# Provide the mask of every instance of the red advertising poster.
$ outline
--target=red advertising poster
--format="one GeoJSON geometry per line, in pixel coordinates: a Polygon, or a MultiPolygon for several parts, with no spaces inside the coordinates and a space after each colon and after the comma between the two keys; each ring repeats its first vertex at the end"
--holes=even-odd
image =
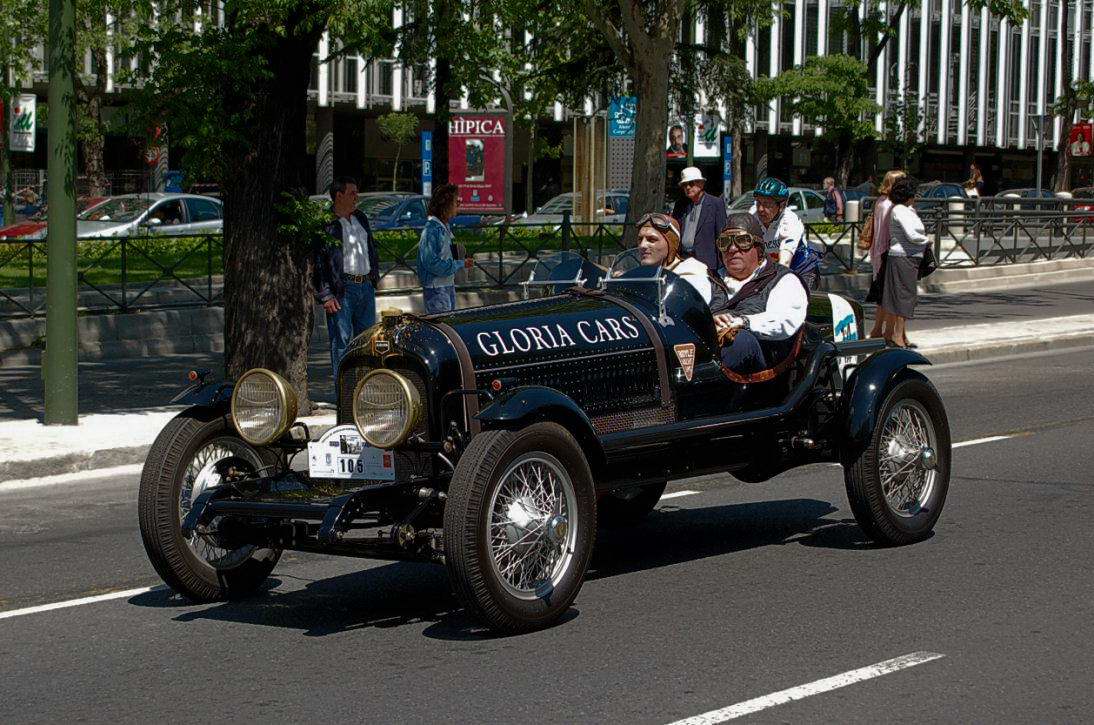
{"type": "Polygon", "coordinates": [[[1069,144],[1070,152],[1073,157],[1090,157],[1094,151],[1094,125],[1090,122],[1076,123],[1071,129],[1069,140],[1069,144]]]}
{"type": "Polygon", "coordinates": [[[507,213],[506,180],[509,122],[505,114],[475,113],[454,114],[449,124],[449,182],[458,185],[460,189],[461,213],[494,212],[507,213]]]}

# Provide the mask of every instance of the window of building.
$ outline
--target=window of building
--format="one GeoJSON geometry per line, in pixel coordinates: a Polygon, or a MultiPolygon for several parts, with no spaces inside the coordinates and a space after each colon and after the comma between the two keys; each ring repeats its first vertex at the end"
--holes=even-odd
{"type": "Polygon", "coordinates": [[[356,57],[352,56],[344,59],[344,80],[342,86],[345,93],[356,93],[358,85],[358,65],[356,57]]]}
{"type": "Polygon", "coordinates": [[[384,95],[393,96],[393,63],[390,61],[381,61],[379,66],[380,74],[380,83],[379,94],[384,95]]]}

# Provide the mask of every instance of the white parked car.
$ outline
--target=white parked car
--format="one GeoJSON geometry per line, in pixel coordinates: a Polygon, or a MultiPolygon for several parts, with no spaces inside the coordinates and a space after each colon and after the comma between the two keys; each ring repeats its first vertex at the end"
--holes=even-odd
{"type": "MultiPolygon", "coordinates": [[[[176,193],[144,193],[113,196],[77,215],[77,239],[87,239],[153,235],[182,236],[221,232],[223,228],[223,206],[220,200],[205,196],[176,193]]],[[[46,230],[42,229],[34,238],[45,238],[46,230]]]]}
{"type": "MultiPolygon", "coordinates": [[[[802,187],[789,187],[790,194],[788,202],[788,208],[795,212],[802,221],[809,223],[825,221],[824,212],[824,196],[815,190],[802,187]]],[[[752,192],[748,191],[739,196],[727,205],[727,211],[732,212],[748,211],[754,201],[752,192]]]]}
{"type": "MultiPolygon", "coordinates": [[[[523,225],[561,225],[565,211],[573,214],[575,193],[567,192],[555,196],[540,207],[533,213],[523,217],[514,217],[511,223],[523,225]]],[[[597,222],[622,224],[625,220],[629,206],[629,191],[620,189],[597,192],[597,222]]]]}

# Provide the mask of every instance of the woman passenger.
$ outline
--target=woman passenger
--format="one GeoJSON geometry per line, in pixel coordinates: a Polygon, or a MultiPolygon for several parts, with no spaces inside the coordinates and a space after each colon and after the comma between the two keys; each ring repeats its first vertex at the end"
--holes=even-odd
{"type": "Polygon", "coordinates": [[[679,223],[671,216],[660,213],[649,213],[637,221],[639,262],[644,266],[660,266],[675,273],[694,287],[708,306],[711,302],[713,290],[708,267],[698,259],[681,256],[679,223]]]}

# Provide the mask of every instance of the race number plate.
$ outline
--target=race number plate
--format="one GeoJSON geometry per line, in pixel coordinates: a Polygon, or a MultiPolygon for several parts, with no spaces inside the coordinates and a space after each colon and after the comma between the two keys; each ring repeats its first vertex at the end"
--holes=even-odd
{"type": "Polygon", "coordinates": [[[343,425],[334,427],[323,434],[319,440],[308,443],[309,461],[309,476],[320,478],[358,479],[376,481],[395,481],[394,453],[371,447],[364,442],[354,425],[343,425]]]}

